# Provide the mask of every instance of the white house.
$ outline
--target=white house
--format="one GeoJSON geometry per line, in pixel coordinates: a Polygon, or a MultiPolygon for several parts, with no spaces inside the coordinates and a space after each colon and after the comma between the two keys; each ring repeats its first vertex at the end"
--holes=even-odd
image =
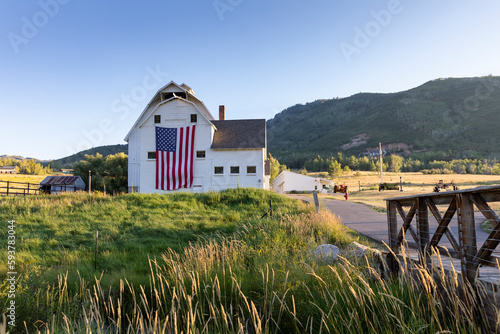
{"type": "Polygon", "coordinates": [[[144,193],[168,193],[174,191],[203,192],[239,187],[251,187],[269,189],[270,167],[266,161],[267,149],[266,124],[265,119],[225,120],[225,106],[219,106],[219,120],[215,120],[203,102],[196,97],[192,89],[185,84],[179,85],[174,82],[170,82],[158,91],[147,105],[125,138],[128,143],[128,181],[129,191],[144,193]]]}
{"type": "Polygon", "coordinates": [[[273,181],[272,188],[276,193],[280,194],[289,193],[293,191],[302,192],[311,192],[316,191],[322,193],[326,193],[330,187],[334,187],[334,182],[331,180],[299,174],[293,172],[287,171],[282,171],[273,181]]]}

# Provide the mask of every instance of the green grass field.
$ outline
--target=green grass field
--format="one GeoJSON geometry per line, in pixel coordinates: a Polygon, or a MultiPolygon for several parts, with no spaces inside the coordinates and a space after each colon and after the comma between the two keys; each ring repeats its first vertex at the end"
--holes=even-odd
{"type": "MultiPolygon", "coordinates": [[[[332,243],[343,249],[353,241],[363,241],[358,235],[345,228],[336,216],[324,211],[316,214],[311,206],[263,190],[251,189],[233,189],[222,192],[162,195],[131,194],[113,197],[97,194],[75,193],[66,195],[13,198],[0,198],[0,221],[4,231],[0,237],[2,246],[8,243],[8,221],[15,220],[16,269],[19,273],[16,283],[16,326],[13,332],[73,333],[77,332],[98,333],[352,333],[378,332],[391,333],[481,332],[486,314],[470,312],[458,298],[460,286],[455,278],[446,279],[439,271],[428,274],[425,268],[410,268],[402,263],[400,276],[394,277],[384,275],[383,262],[376,258],[342,258],[335,263],[314,260],[308,252],[319,244],[332,243]],[[97,270],[94,266],[95,231],[99,231],[97,270]],[[269,198],[273,204],[274,217],[261,217],[268,209],[269,198]]],[[[0,304],[5,314],[8,303],[9,284],[4,280],[0,284],[0,304]]],[[[6,275],[7,257],[1,256],[2,278],[6,275]]]]}

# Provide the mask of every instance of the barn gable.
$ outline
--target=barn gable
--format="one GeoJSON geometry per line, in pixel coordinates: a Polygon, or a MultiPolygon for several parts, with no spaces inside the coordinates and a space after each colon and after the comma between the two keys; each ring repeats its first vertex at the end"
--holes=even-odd
{"type": "Polygon", "coordinates": [[[206,120],[213,120],[214,118],[202,101],[195,97],[193,90],[185,84],[178,85],[178,84],[172,81],[157,91],[145,108],[125,138],[124,140],[128,142],[133,130],[145,121],[158,106],[163,103],[173,99],[182,99],[195,105],[206,120]]]}

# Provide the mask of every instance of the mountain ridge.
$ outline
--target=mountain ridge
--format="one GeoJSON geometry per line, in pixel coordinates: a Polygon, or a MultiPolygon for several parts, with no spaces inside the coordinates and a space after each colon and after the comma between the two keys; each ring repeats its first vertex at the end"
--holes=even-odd
{"type": "Polygon", "coordinates": [[[372,150],[378,149],[379,141],[388,152],[406,155],[421,152],[444,151],[455,157],[472,156],[488,157],[500,155],[500,136],[495,134],[496,124],[500,123],[500,77],[486,77],[436,79],[411,89],[395,93],[358,93],[346,98],[324,99],[287,108],[267,122],[269,150],[274,156],[283,157],[292,154],[333,154],[337,152],[348,154],[367,154],[372,150]]]}

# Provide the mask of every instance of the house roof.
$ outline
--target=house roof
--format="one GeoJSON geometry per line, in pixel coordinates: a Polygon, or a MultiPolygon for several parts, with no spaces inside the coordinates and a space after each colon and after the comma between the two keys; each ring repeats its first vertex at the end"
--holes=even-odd
{"type": "Polygon", "coordinates": [[[0,169],[5,170],[15,170],[15,166],[0,166],[0,169]]]}
{"type": "Polygon", "coordinates": [[[266,124],[265,119],[253,119],[249,120],[229,120],[217,121],[213,120],[212,122],[217,129],[214,135],[213,142],[211,148],[214,149],[255,149],[266,148],[266,124]]]}
{"type": "Polygon", "coordinates": [[[76,183],[81,177],[79,176],[47,176],[41,183],[40,181],[40,185],[71,185],[76,183]]]}

